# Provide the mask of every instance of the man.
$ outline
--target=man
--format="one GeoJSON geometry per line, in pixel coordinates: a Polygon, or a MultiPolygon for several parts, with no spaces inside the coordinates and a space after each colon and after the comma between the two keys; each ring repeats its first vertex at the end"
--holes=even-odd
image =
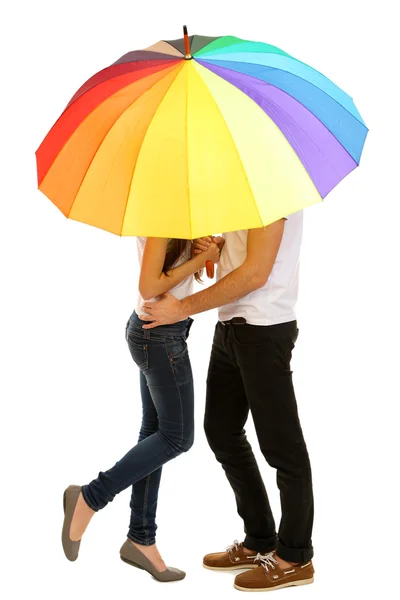
{"type": "MultiPolygon", "coordinates": [[[[300,211],[263,228],[223,234],[225,243],[218,266],[217,281],[214,285],[181,301],[169,296],[156,303],[145,303],[143,319],[152,322],[144,327],[149,328],[178,321],[191,315],[219,307],[219,321],[216,327],[208,372],[205,429],[209,445],[223,468],[235,495],[238,512],[244,522],[245,538],[242,543],[235,542],[226,552],[206,555],[203,566],[216,570],[250,569],[235,578],[235,588],[242,590],[268,590],[313,582],[314,569],[311,560],[313,553],[311,538],[313,519],[313,497],[311,467],[299,420],[290,367],[291,355],[298,333],[295,310],[298,288],[299,258],[304,214],[300,211]],[[251,411],[260,448],[269,465],[277,470],[277,482],[280,492],[282,516],[277,534],[267,494],[254,455],[243,429],[251,411]]],[[[195,241],[196,251],[203,250],[213,241],[210,237],[195,241]]]]}

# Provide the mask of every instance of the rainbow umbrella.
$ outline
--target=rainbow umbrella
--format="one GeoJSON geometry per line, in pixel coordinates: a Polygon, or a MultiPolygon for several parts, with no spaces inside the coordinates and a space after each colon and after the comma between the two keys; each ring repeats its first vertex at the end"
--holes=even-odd
{"type": "Polygon", "coordinates": [[[209,233],[262,227],[280,218],[320,201],[349,173],[358,165],[368,129],[351,98],[322,74],[274,46],[229,36],[219,37],[189,36],[184,28],[184,39],[161,41],[146,49],[130,52],[89,79],[76,93],[37,151],[38,187],[68,217],[117,234],[192,239],[209,233]]]}

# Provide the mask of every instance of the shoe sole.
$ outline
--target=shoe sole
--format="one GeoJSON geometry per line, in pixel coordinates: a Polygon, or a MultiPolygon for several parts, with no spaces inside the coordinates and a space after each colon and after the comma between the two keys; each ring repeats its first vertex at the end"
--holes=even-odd
{"type": "Polygon", "coordinates": [[[251,592],[263,592],[272,591],[288,587],[305,585],[310,584],[314,582],[314,577],[306,580],[300,580],[266,588],[258,588],[256,589],[252,588],[248,588],[242,587],[234,583],[234,588],[240,591],[251,592]]]}
{"type": "Polygon", "coordinates": [[[121,560],[129,565],[139,569],[144,570],[147,572],[149,572],[144,567],[120,555],[121,560]]]}
{"type": "Polygon", "coordinates": [[[186,573],[185,572],[184,576],[179,579],[163,580],[158,579],[155,573],[149,570],[143,566],[128,559],[124,557],[120,554],[120,557],[122,561],[131,566],[137,568],[146,572],[152,577],[156,580],[160,582],[169,583],[182,580],[186,577],[186,573]]]}
{"type": "Polygon", "coordinates": [[[257,568],[260,565],[256,564],[252,565],[254,564],[249,565],[245,564],[235,566],[227,567],[215,567],[209,566],[203,563],[203,567],[210,570],[219,571],[232,571],[237,570],[244,569],[248,570],[257,568]]]}

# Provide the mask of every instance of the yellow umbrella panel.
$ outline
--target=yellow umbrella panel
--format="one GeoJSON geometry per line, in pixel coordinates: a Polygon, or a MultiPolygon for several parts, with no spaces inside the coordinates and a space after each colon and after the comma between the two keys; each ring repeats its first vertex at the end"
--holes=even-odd
{"type": "MultiPolygon", "coordinates": [[[[233,71],[233,63],[212,58],[221,54],[224,42],[232,57],[237,59],[241,42],[248,47],[250,42],[192,36],[192,46],[198,44],[198,60],[179,42],[160,42],[151,49],[130,53],[89,80],[76,94],[37,151],[39,189],[51,199],[67,217],[118,234],[191,239],[214,232],[260,227],[321,200],[334,185],[358,164],[339,136],[341,131],[335,133],[296,98],[290,96],[283,88],[260,79],[262,70],[255,76],[233,71]]],[[[295,60],[271,46],[263,45],[268,59],[295,60]]],[[[343,110],[366,130],[360,117],[351,114],[347,105],[343,110]]],[[[244,63],[237,60],[237,70],[244,63]]],[[[318,79],[320,86],[329,84],[318,79]]],[[[300,78],[287,71],[289,77],[300,78]]]]}

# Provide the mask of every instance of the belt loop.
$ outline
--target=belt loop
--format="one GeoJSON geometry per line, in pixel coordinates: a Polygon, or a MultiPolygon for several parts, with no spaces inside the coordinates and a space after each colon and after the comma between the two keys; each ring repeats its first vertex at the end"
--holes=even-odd
{"type": "Polygon", "coordinates": [[[143,328],[144,335],[144,339],[149,340],[150,338],[151,333],[150,330],[144,330],[143,328]]]}
{"type": "Polygon", "coordinates": [[[189,317],[188,319],[188,323],[187,323],[185,335],[186,335],[186,339],[188,338],[191,327],[194,321],[193,319],[189,317]]]}

